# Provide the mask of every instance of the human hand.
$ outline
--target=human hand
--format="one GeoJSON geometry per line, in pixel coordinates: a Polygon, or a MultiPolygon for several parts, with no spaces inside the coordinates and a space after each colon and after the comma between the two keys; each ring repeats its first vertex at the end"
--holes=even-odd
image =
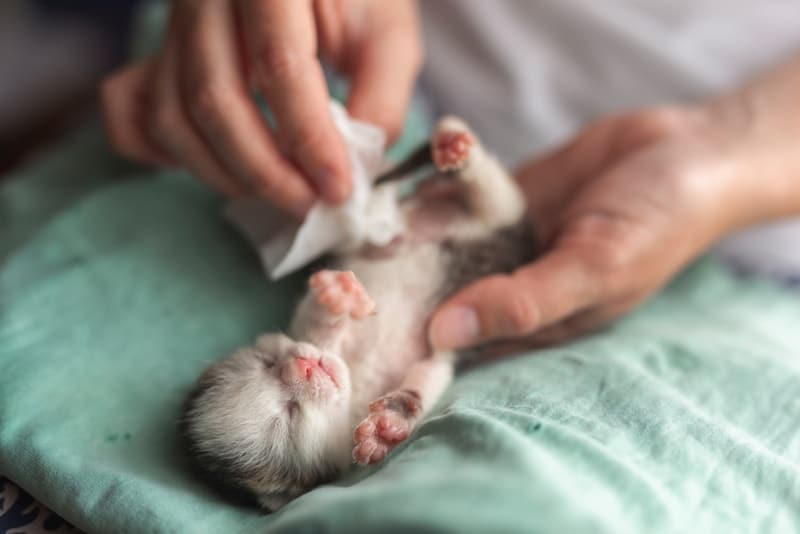
{"type": "Polygon", "coordinates": [[[228,195],[259,194],[289,213],[302,218],[318,196],[332,203],[344,201],[351,192],[349,161],[344,143],[334,126],[328,107],[329,97],[317,53],[350,78],[351,88],[347,105],[352,116],[382,126],[391,138],[401,130],[414,81],[422,60],[415,1],[407,0],[388,2],[377,0],[302,0],[287,2],[280,0],[174,0],[163,47],[155,57],[127,66],[107,79],[101,89],[106,128],[114,148],[124,155],[151,165],[183,165],[214,188],[228,195]],[[272,132],[252,97],[254,90],[263,94],[276,118],[277,129],[272,132]]]}
{"type": "MultiPolygon", "coordinates": [[[[569,145],[525,166],[517,176],[528,201],[535,232],[544,249],[537,260],[508,275],[496,275],[477,281],[448,300],[434,315],[429,330],[431,345],[440,350],[470,346],[492,340],[511,341],[500,346],[538,346],[568,339],[602,326],[637,306],[722,235],[744,225],[800,211],[800,165],[795,144],[800,124],[787,113],[800,107],[794,93],[769,80],[736,96],[703,106],[649,110],[603,120],[585,129],[569,145]]],[[[794,69],[794,88],[800,87],[800,63],[794,69]]]]}

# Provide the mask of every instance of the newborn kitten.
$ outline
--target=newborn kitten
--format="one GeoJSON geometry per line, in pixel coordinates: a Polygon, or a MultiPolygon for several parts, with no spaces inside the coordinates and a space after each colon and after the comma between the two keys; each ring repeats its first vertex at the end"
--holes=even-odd
{"type": "Polygon", "coordinates": [[[439,121],[431,142],[431,155],[439,174],[425,181],[401,206],[407,222],[407,232],[385,247],[368,246],[334,256],[331,268],[314,274],[286,335],[279,333],[262,335],[252,347],[242,348],[204,372],[190,397],[181,424],[186,443],[199,468],[219,482],[254,494],[262,506],[273,510],[343,471],[353,461],[361,465],[379,462],[409,434],[451,381],[455,357],[450,353],[432,353],[426,338],[426,323],[433,310],[443,298],[474,279],[495,272],[508,272],[533,258],[532,236],[524,216],[525,202],[513,179],[483,147],[462,121],[451,117],[439,121]]]}

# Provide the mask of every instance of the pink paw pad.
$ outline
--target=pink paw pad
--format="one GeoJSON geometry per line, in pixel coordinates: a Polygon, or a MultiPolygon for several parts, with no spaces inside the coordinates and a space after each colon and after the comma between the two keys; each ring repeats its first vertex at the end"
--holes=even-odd
{"type": "Polygon", "coordinates": [[[445,130],[437,132],[432,144],[432,156],[437,169],[441,171],[452,171],[462,169],[466,164],[469,158],[470,150],[474,143],[473,139],[468,132],[460,131],[445,130]]]}
{"type": "Polygon", "coordinates": [[[421,410],[418,398],[412,394],[403,391],[388,395],[370,405],[370,415],[355,429],[354,436],[353,461],[360,465],[368,465],[382,461],[390,451],[410,435],[412,426],[421,410]]]}
{"type": "Polygon", "coordinates": [[[323,270],[314,274],[311,278],[309,284],[318,302],[330,313],[337,316],[348,315],[355,319],[360,319],[375,312],[375,304],[352,271],[341,271],[323,270]]]}

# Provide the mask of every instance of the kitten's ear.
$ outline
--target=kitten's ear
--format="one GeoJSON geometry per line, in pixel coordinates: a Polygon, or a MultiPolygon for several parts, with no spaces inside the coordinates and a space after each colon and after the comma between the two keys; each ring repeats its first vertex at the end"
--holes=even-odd
{"type": "Polygon", "coordinates": [[[286,493],[274,493],[272,494],[263,494],[258,497],[258,501],[261,506],[272,512],[279,510],[281,508],[293,500],[293,497],[286,493]]]}

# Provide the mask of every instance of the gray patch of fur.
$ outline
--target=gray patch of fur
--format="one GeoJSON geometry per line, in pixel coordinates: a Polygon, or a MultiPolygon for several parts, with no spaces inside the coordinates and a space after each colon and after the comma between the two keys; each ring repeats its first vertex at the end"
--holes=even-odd
{"type": "Polygon", "coordinates": [[[393,411],[400,415],[406,419],[410,419],[418,415],[422,411],[421,397],[417,391],[406,389],[391,393],[381,399],[386,409],[393,411]]]}
{"type": "Polygon", "coordinates": [[[470,240],[446,240],[442,243],[444,266],[446,274],[446,285],[442,287],[437,295],[437,300],[441,301],[475,280],[493,274],[510,272],[534,259],[538,248],[535,243],[535,238],[531,224],[526,218],[513,225],[501,229],[483,238],[470,240]]]}

